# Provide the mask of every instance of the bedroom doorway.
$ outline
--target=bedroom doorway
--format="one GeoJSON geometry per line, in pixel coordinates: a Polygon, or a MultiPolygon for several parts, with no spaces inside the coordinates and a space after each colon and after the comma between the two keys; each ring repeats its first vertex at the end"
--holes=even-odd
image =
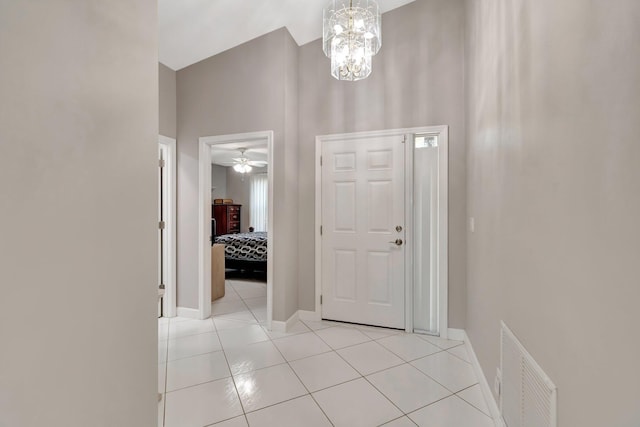
{"type": "Polygon", "coordinates": [[[448,126],[435,126],[320,136],[316,137],[316,313],[323,319],[395,328],[447,338],[448,264],[447,242],[448,226],[448,126]]]}
{"type": "Polygon", "coordinates": [[[176,311],[176,140],[171,138],[160,135],[158,150],[159,171],[158,176],[158,260],[158,277],[159,289],[164,291],[159,299],[158,317],[176,317],[176,311]]]}
{"type": "Polygon", "coordinates": [[[273,308],[272,284],[273,246],[273,178],[272,174],[273,148],[273,131],[203,137],[199,141],[200,166],[199,293],[199,309],[201,319],[216,315],[219,308],[232,320],[242,320],[244,316],[255,318],[257,322],[270,328],[273,308]],[[224,285],[215,285],[219,281],[222,262],[225,266],[224,285]],[[218,301],[210,302],[219,295],[219,286],[224,286],[225,296],[218,301]]]}

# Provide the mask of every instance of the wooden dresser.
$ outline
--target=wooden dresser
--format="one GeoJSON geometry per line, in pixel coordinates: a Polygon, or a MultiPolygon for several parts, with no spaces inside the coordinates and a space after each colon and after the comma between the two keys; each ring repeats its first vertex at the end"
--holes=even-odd
{"type": "Polygon", "coordinates": [[[212,217],[215,221],[216,227],[215,232],[215,236],[226,234],[234,234],[240,232],[241,205],[237,204],[212,204],[212,217]]]}

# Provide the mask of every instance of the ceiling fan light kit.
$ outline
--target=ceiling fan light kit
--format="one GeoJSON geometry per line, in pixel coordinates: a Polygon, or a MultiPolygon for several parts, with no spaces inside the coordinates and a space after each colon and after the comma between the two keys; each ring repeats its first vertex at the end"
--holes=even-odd
{"type": "Polygon", "coordinates": [[[378,5],[375,0],[330,0],[323,12],[323,50],[326,56],[331,59],[331,75],[338,80],[355,81],[360,80],[370,76],[372,69],[372,58],[379,50],[381,46],[381,16],[378,5]]]}
{"type": "Polygon", "coordinates": [[[238,158],[232,158],[235,163],[233,166],[234,171],[239,173],[244,174],[248,173],[252,171],[253,167],[263,167],[268,163],[261,160],[250,160],[244,153],[248,150],[245,148],[240,148],[239,150],[242,155],[238,158]]]}
{"type": "Polygon", "coordinates": [[[236,172],[241,173],[247,173],[251,172],[252,168],[250,165],[246,164],[239,163],[239,164],[234,165],[233,168],[236,172]]]}

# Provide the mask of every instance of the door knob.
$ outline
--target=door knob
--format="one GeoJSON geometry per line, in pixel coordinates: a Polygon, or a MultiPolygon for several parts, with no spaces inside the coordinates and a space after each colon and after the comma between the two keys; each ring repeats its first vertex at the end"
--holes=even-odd
{"type": "Polygon", "coordinates": [[[395,227],[395,228],[397,232],[401,232],[403,230],[402,226],[399,225],[395,227]]]}
{"type": "Polygon", "coordinates": [[[403,244],[403,240],[401,239],[396,239],[395,241],[391,241],[388,243],[392,243],[398,246],[401,246],[403,244]]]}

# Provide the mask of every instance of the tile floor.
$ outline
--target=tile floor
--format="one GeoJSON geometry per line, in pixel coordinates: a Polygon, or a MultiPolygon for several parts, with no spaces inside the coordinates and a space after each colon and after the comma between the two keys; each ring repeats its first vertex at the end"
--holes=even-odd
{"type": "Polygon", "coordinates": [[[386,329],[327,322],[299,322],[287,333],[267,331],[261,324],[266,321],[266,285],[259,281],[226,280],[226,296],[212,304],[212,318],[203,321],[177,318],[159,320],[159,391],[164,396],[159,404],[159,427],[255,427],[376,426],[491,427],[493,423],[462,342],[452,341],[386,329]]]}

